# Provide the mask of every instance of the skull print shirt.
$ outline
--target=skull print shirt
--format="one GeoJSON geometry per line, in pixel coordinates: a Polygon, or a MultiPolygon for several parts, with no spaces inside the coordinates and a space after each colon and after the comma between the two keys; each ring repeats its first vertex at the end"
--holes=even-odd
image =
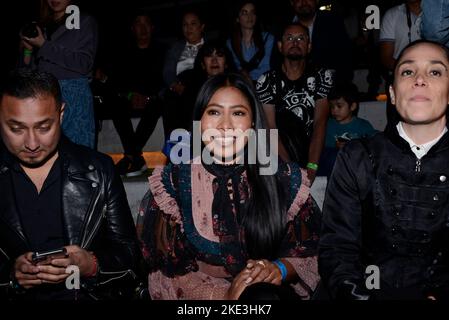
{"type": "Polygon", "coordinates": [[[264,104],[274,104],[277,110],[284,108],[289,110],[295,114],[302,124],[309,138],[312,132],[314,115],[315,102],[320,99],[327,97],[334,84],[334,71],[325,69],[306,69],[303,75],[298,79],[293,81],[288,79],[282,70],[280,69],[275,69],[263,74],[257,81],[256,88],[259,100],[264,104]]]}

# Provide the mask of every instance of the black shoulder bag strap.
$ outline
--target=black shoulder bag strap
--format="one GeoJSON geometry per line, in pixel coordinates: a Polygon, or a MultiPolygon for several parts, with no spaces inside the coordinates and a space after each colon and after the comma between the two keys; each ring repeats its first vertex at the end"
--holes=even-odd
{"type": "Polygon", "coordinates": [[[259,66],[262,60],[265,55],[265,45],[268,37],[268,33],[264,39],[263,44],[262,46],[248,62],[244,60],[241,54],[238,57],[240,63],[242,67],[242,69],[247,70],[245,71],[250,72],[255,69],[259,66]]]}

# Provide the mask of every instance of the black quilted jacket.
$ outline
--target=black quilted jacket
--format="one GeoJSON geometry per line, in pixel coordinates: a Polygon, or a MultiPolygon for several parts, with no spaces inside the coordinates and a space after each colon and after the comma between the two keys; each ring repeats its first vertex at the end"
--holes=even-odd
{"type": "Polygon", "coordinates": [[[364,291],[370,298],[389,299],[420,299],[432,295],[447,296],[449,284],[449,134],[445,134],[441,139],[425,156],[418,160],[406,141],[399,136],[398,131],[394,128],[390,131],[380,133],[371,138],[351,142],[339,154],[328,187],[323,209],[323,223],[319,253],[319,268],[320,274],[332,297],[348,297],[340,292],[347,280],[358,287],[350,288],[353,294],[356,290],[364,291]],[[368,265],[378,266],[380,270],[380,290],[366,290],[365,280],[368,274],[364,274],[368,265]]]}

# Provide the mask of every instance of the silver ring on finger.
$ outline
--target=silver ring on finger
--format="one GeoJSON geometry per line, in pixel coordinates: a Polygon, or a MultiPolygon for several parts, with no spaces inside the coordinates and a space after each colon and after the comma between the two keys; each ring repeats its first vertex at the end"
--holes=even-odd
{"type": "Polygon", "coordinates": [[[255,263],[263,266],[264,269],[266,266],[266,265],[264,261],[260,260],[255,263]]]}

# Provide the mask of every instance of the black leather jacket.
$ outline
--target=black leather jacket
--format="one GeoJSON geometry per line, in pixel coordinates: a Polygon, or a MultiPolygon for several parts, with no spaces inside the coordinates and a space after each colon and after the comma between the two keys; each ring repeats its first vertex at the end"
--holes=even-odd
{"type": "MultiPolygon", "coordinates": [[[[135,228],[123,185],[119,176],[115,174],[112,160],[107,156],[84,147],[73,144],[67,138],[62,137],[58,147],[59,155],[62,160],[63,171],[62,178],[62,205],[64,229],[70,245],[77,245],[89,251],[93,251],[97,258],[100,271],[96,277],[82,281],[82,287],[93,293],[104,284],[113,285],[112,279],[124,279],[133,274],[137,263],[140,258],[140,252],[137,241],[135,228]]],[[[6,151],[0,144],[0,265],[0,284],[3,289],[9,289],[10,277],[13,263],[18,256],[30,251],[27,243],[27,239],[20,222],[13,193],[8,165],[4,158],[6,151]]]]}
{"type": "Polygon", "coordinates": [[[400,136],[394,127],[391,131],[378,134],[371,138],[352,142],[340,151],[329,183],[323,207],[323,226],[320,240],[319,261],[319,272],[332,297],[396,299],[421,299],[430,295],[448,298],[449,276],[449,133],[445,134],[437,144],[423,157],[419,160],[411,150],[409,144],[400,136]],[[380,290],[366,290],[365,279],[371,274],[364,274],[368,265],[374,265],[380,267],[380,290]]]}

